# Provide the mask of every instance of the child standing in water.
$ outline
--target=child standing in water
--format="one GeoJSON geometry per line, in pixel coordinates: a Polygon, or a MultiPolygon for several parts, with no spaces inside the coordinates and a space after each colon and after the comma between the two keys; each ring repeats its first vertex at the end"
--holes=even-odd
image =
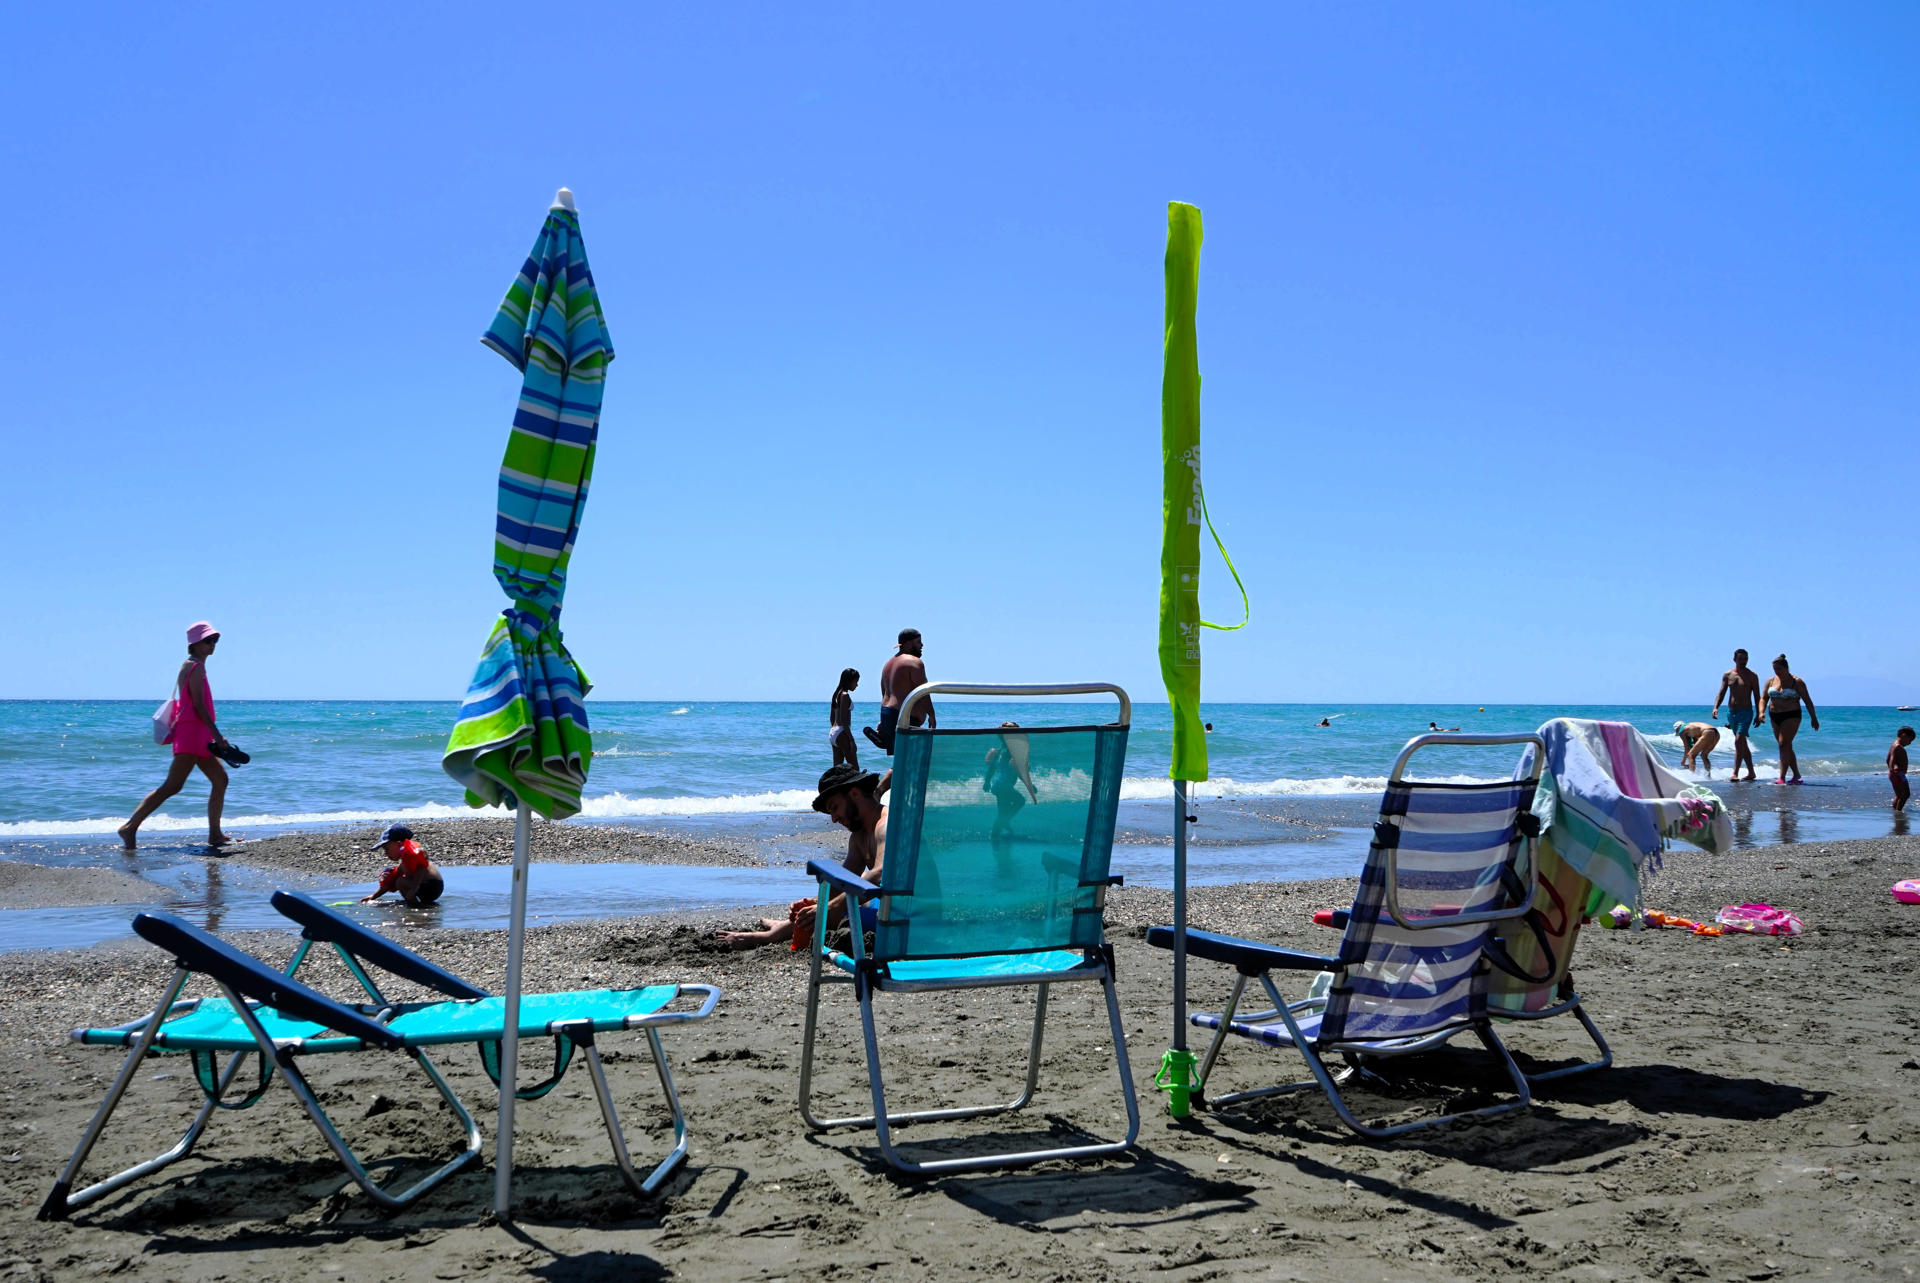
{"type": "Polygon", "coordinates": [[[1886,756],[1890,782],[1894,793],[1893,810],[1903,812],[1910,795],[1910,788],[1907,780],[1908,764],[1907,746],[1915,740],[1916,732],[1912,726],[1904,726],[1898,729],[1895,739],[1886,756]]]}
{"type": "Polygon", "coordinates": [[[851,692],[859,686],[860,674],[854,668],[845,668],[840,676],[839,683],[831,697],[829,716],[830,723],[829,736],[834,766],[848,765],[858,768],[857,747],[851,733],[852,709],[851,692]]]}
{"type": "Polygon", "coordinates": [[[409,907],[420,907],[437,902],[444,890],[444,880],[439,866],[427,858],[408,825],[394,824],[388,826],[374,848],[398,862],[385,869],[374,893],[362,899],[362,903],[372,902],[390,892],[398,892],[409,907]]]}

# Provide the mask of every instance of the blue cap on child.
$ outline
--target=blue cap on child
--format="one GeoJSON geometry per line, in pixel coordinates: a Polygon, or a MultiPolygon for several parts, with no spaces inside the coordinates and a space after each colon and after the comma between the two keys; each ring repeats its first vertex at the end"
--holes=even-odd
{"type": "Polygon", "coordinates": [[[388,826],[375,844],[373,849],[377,849],[392,841],[401,840],[413,840],[415,835],[407,825],[395,823],[388,826]]]}

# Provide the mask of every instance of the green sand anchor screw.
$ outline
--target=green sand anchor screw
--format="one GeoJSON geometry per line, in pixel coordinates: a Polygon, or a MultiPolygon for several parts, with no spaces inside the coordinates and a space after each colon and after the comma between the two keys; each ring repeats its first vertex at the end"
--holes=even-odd
{"type": "Polygon", "coordinates": [[[1162,1064],[1153,1081],[1156,1089],[1167,1092],[1170,1115],[1176,1118],[1190,1117],[1190,1094],[1203,1085],[1192,1077],[1196,1058],[1192,1051],[1183,1049],[1169,1049],[1164,1053],[1162,1064]]]}

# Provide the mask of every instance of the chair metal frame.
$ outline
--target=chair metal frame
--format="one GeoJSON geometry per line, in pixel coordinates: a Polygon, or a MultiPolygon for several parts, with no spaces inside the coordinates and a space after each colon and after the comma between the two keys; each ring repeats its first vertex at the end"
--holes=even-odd
{"type": "MultiPolygon", "coordinates": [[[[626,1019],[625,1029],[644,1031],[672,1121],[674,1143],[667,1154],[643,1179],[634,1166],[590,1021],[557,1021],[547,1026],[547,1034],[568,1039],[584,1053],[613,1154],[626,1183],[637,1195],[650,1196],[688,1155],[690,1141],[684,1110],[658,1033],[661,1027],[705,1019],[715,1008],[723,991],[709,984],[676,984],[675,1002],[682,993],[699,993],[704,997],[697,1010],[677,1012],[659,1011],[626,1019]]],[[[358,945],[376,964],[462,1000],[493,996],[408,949],[295,892],[276,891],[272,898],[273,907],[302,927],[302,938],[286,971],[292,976],[318,940],[328,942],[375,1004],[397,1010],[419,1010],[422,1003],[400,1008],[388,1003],[350,946],[358,945]]]]}
{"type": "MultiPolygon", "coordinates": [[[[1383,1140],[1459,1120],[1500,1116],[1529,1108],[1532,1099],[1528,1080],[1490,1026],[1505,1013],[1490,1012],[1407,1038],[1317,1042],[1306,1037],[1297,1018],[1324,1010],[1326,998],[1312,997],[1289,1004],[1270,976],[1273,967],[1341,973],[1345,966],[1339,959],[1188,931],[1188,952],[1234,965],[1238,973],[1197,1072],[1201,1085],[1193,1100],[1204,1108],[1217,1108],[1319,1086],[1345,1126],[1367,1139],[1383,1140]],[[1432,1051],[1469,1029],[1498,1059],[1515,1091],[1513,1101],[1378,1128],[1361,1122],[1346,1102],[1339,1086],[1357,1075],[1371,1075],[1364,1062],[1432,1051]],[[1291,1043],[1306,1061],[1311,1077],[1303,1081],[1215,1096],[1205,1090],[1229,1032],[1262,1041],[1250,1026],[1283,1022],[1291,1043]],[[1248,980],[1258,976],[1273,1006],[1263,1011],[1242,1014],[1238,1010],[1248,980]],[[1348,1063],[1338,1074],[1330,1070],[1323,1059],[1327,1054],[1339,1055],[1348,1063]]],[[[1517,907],[1466,914],[1408,919],[1398,901],[1398,850],[1387,848],[1384,903],[1392,920],[1403,929],[1416,931],[1519,919],[1529,912],[1531,897],[1517,907]]],[[[1395,760],[1388,786],[1405,783],[1405,769],[1416,752],[1431,745],[1478,746],[1535,745],[1531,782],[1537,785],[1544,766],[1545,746],[1541,736],[1532,732],[1507,735],[1428,733],[1410,739],[1395,760]]],[[[1171,938],[1168,928],[1154,928],[1149,934],[1150,943],[1163,944],[1171,938]]],[[[1530,837],[1526,865],[1529,881],[1537,876],[1530,837]]],[[[1216,1017],[1196,1012],[1190,1019],[1197,1027],[1216,1017]]],[[[1582,1021],[1598,1037],[1582,1011],[1582,1021]]],[[[1397,825],[1400,816],[1384,817],[1397,825]]]]}
{"type": "MultiPolygon", "coordinates": [[[[325,998],[250,957],[231,951],[258,971],[211,977],[255,1042],[260,1055],[272,1063],[351,1178],[382,1208],[402,1209],[478,1158],[482,1142],[477,1124],[431,1060],[417,1048],[406,1047],[383,1023],[393,1009],[352,1008],[325,998]],[[425,1073],[464,1131],[464,1146],[456,1156],[409,1187],[394,1193],[376,1181],[342,1136],[298,1066],[297,1059],[308,1050],[306,1038],[274,1039],[266,1032],[244,990],[269,990],[271,976],[293,991],[292,997],[312,1012],[312,1019],[367,1045],[406,1053],[425,1073]]],[[[37,1215],[42,1220],[58,1220],[190,1154],[249,1052],[236,1051],[179,1141],[163,1152],[72,1193],[72,1184],[157,1039],[164,1021],[196,1010],[202,999],[180,1000],[179,995],[196,968],[176,954],[176,968],[150,1016],[111,1028],[119,1033],[139,1030],[125,1061],[37,1215]]],[[[197,929],[164,915],[141,915],[135,920],[156,919],[198,935],[197,929]]],[[[73,1030],[72,1039],[83,1042],[87,1030],[73,1030]]],[[[318,1044],[339,1039],[315,1039],[315,1051],[328,1051],[318,1044]]]]}
{"type": "MultiPolygon", "coordinates": [[[[847,1128],[873,1128],[884,1160],[893,1168],[915,1177],[1019,1166],[1054,1159],[1083,1159],[1118,1154],[1131,1148],[1137,1138],[1140,1118],[1115,985],[1115,967],[1110,943],[1086,952],[1086,961],[1070,969],[1034,974],[915,981],[892,978],[865,950],[856,904],[883,895],[882,887],[831,862],[813,860],[808,867],[819,885],[808,987],[799,1086],[799,1108],[805,1124],[815,1132],[847,1128]],[[1036,1090],[1050,988],[1056,983],[1097,981],[1103,990],[1119,1079],[1129,1122],[1124,1140],[915,1162],[900,1155],[891,1130],[901,1124],[959,1120],[1007,1114],[1029,1105],[1036,1090]],[[1034,984],[1036,993],[1023,1089],[1011,1100],[1001,1104],[894,1112],[888,1109],[873,1002],[876,992],[933,992],[1034,984]],[[850,985],[859,1004],[873,1113],[865,1115],[820,1119],[812,1105],[812,1084],[821,994],[830,985],[850,985]],[[847,896],[853,967],[851,974],[827,963],[826,922],[829,899],[837,891],[847,896]]],[[[938,693],[1009,697],[1111,693],[1119,700],[1120,716],[1108,726],[1130,726],[1130,699],[1120,686],[1104,683],[992,685],[969,683],[927,683],[915,689],[901,705],[900,734],[939,732],[910,731],[913,705],[938,693]]]]}

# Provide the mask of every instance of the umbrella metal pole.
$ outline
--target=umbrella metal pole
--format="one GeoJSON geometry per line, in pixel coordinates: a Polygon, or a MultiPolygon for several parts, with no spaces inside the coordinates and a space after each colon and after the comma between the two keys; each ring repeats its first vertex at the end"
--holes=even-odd
{"type": "Polygon", "coordinates": [[[500,1056],[500,1092],[496,1148],[495,1212],[502,1220],[510,1217],[514,1118],[517,1084],[518,1032],[530,838],[530,808],[523,800],[516,811],[513,871],[503,1033],[500,1056]]]}
{"type": "Polygon", "coordinates": [[[1187,807],[1187,781],[1174,780],[1175,815],[1174,831],[1173,906],[1174,947],[1173,952],[1173,1048],[1181,1052],[1187,1049],[1186,955],[1187,807]]]}

